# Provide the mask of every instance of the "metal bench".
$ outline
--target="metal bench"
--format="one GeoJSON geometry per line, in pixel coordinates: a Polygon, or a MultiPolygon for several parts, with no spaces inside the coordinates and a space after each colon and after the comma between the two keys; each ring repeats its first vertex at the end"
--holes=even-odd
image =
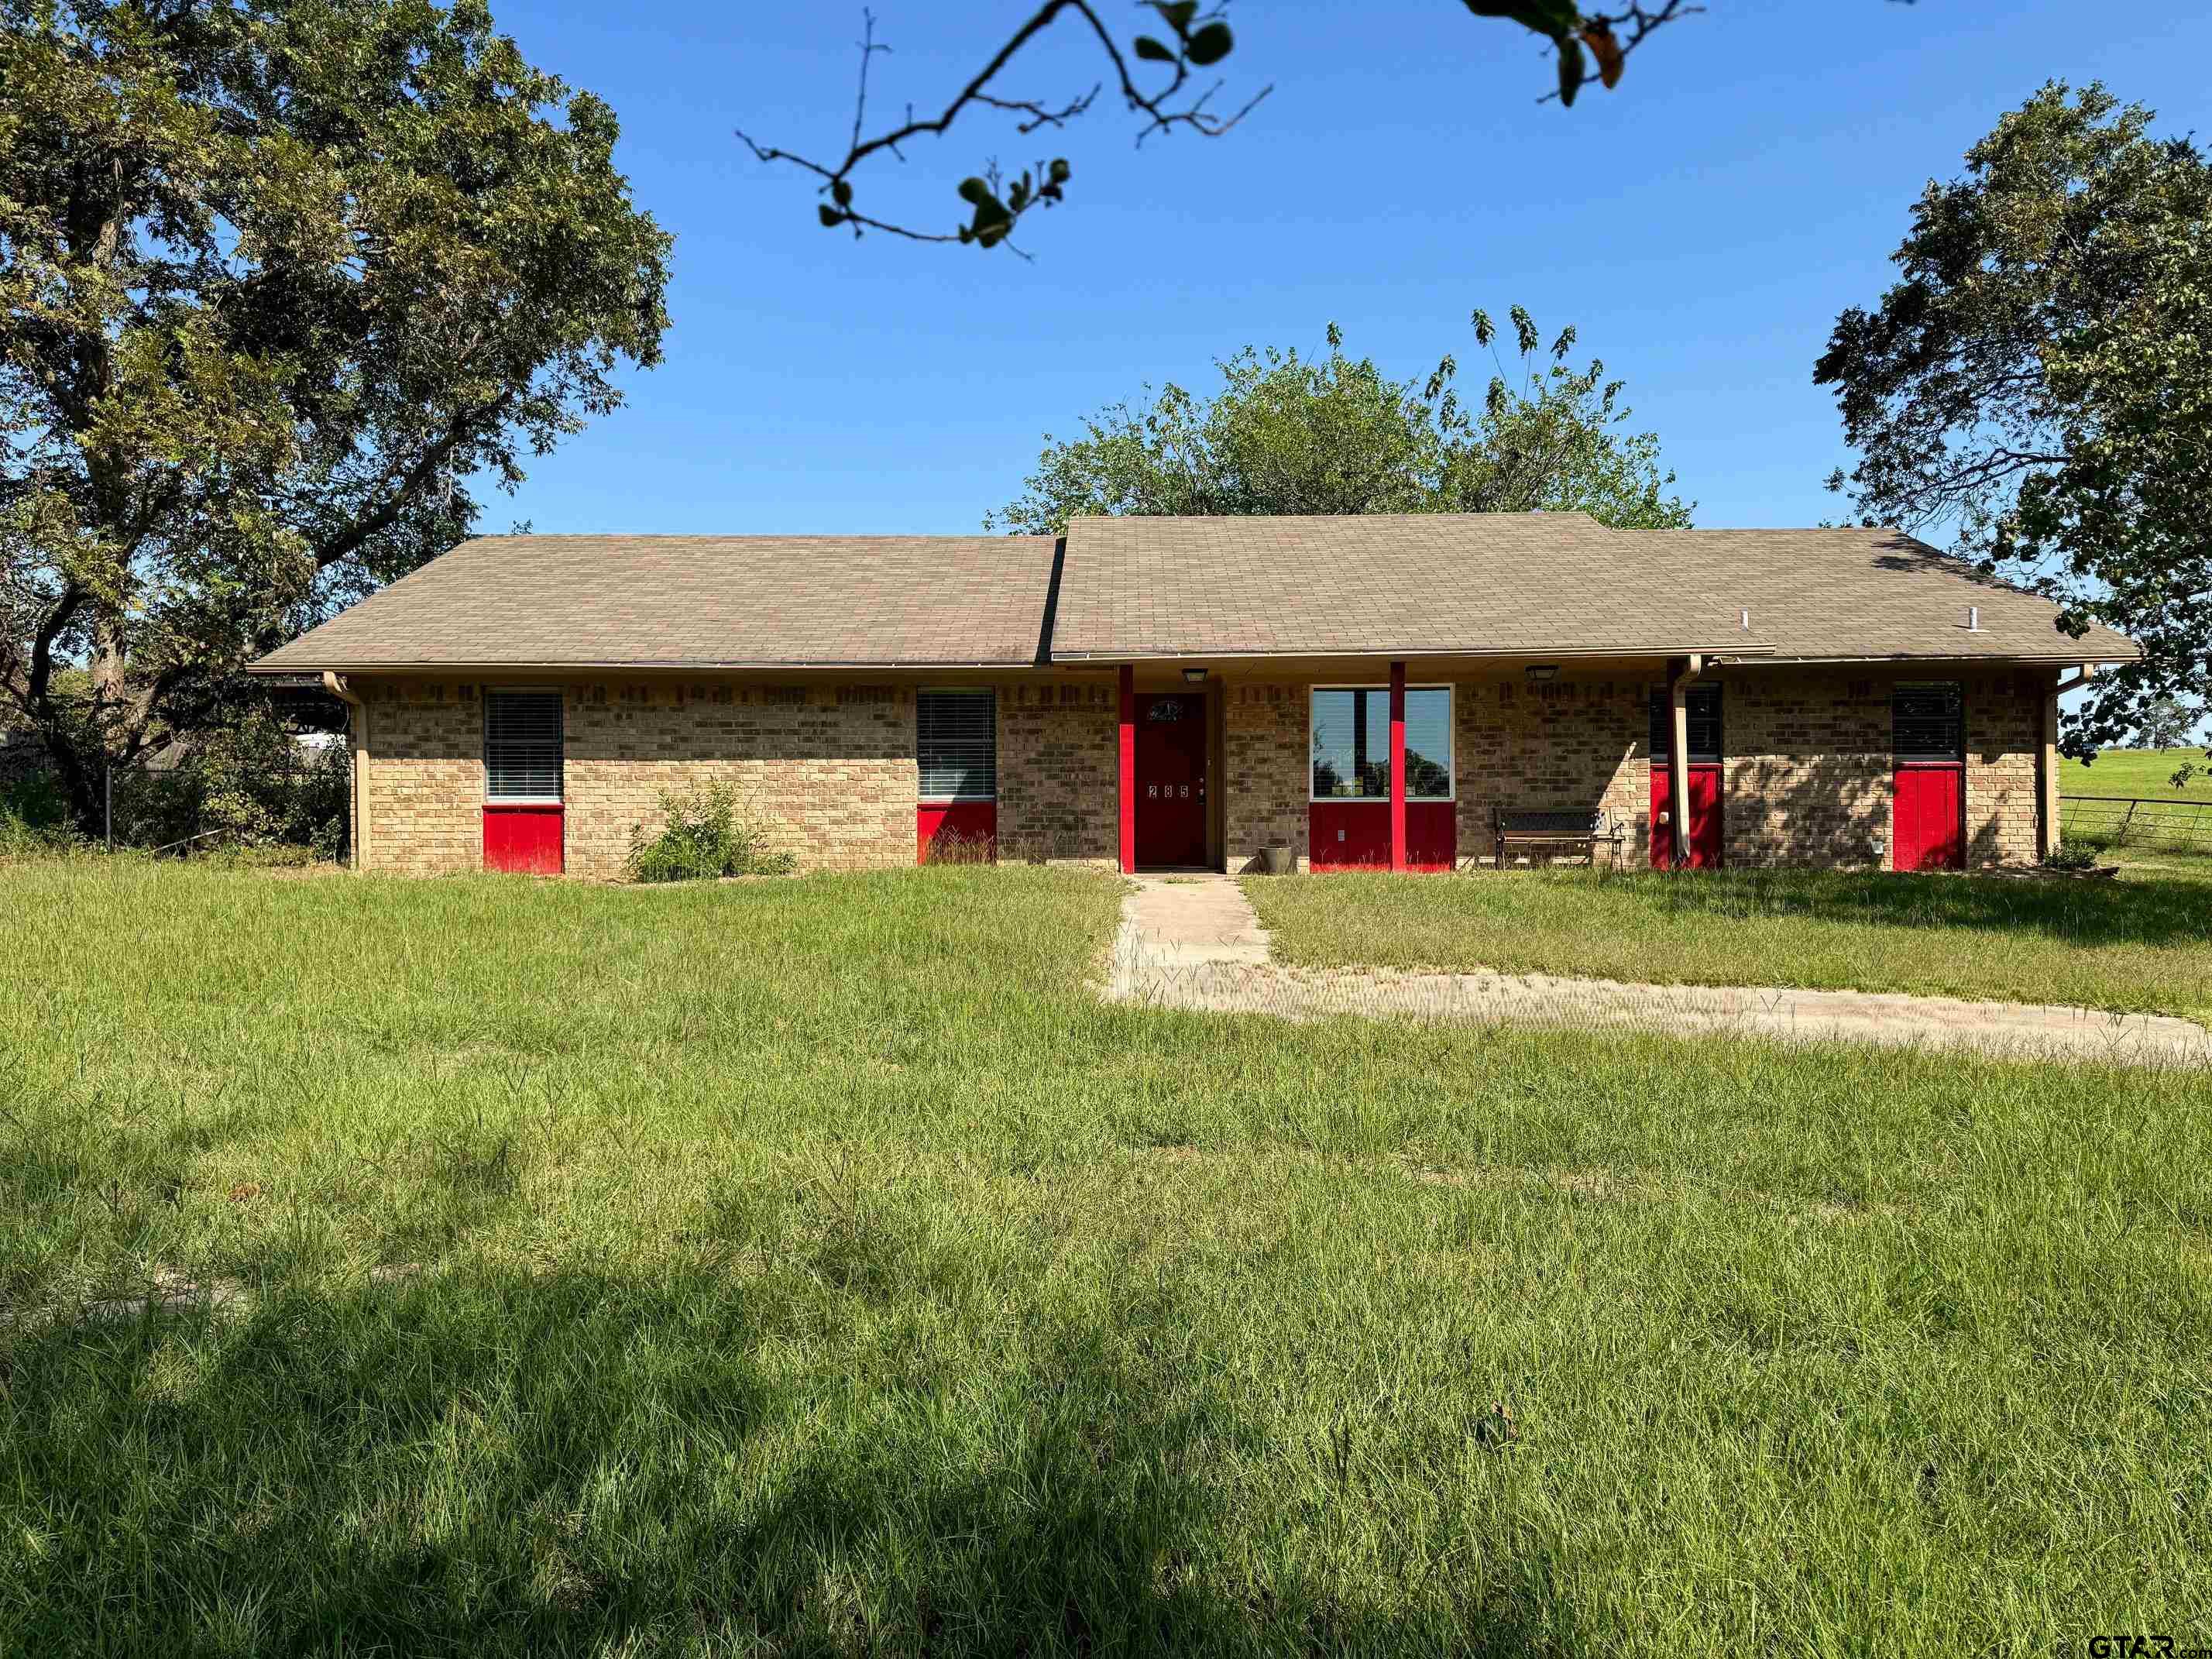
{"type": "Polygon", "coordinates": [[[1493,808],[1492,815],[1496,868],[1505,869],[1510,847],[1581,847],[1593,867],[1600,843],[1610,845],[1612,863],[1620,865],[1626,840],[1626,830],[1604,810],[1534,810],[1493,808]]]}

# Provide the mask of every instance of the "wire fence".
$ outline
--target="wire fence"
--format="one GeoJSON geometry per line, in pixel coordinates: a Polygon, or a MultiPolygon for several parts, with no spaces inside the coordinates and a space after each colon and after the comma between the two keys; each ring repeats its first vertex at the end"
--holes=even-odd
{"type": "Polygon", "coordinates": [[[2212,799],[2061,795],[2061,827],[2063,838],[2104,848],[2132,848],[2139,850],[2212,854],[2212,799]]]}

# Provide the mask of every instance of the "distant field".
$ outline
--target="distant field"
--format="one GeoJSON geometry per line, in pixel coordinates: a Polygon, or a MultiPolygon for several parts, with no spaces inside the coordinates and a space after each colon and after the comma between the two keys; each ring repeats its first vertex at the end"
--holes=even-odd
{"type": "Polygon", "coordinates": [[[2166,750],[2106,750],[2088,765],[2069,761],[2063,763],[2060,786],[2063,794],[2145,797],[2212,800],[2212,778],[2200,772],[2184,789],[2176,790],[2168,781],[2178,768],[2192,758],[2202,763],[2205,757],[2203,750],[2192,747],[2166,750]]]}

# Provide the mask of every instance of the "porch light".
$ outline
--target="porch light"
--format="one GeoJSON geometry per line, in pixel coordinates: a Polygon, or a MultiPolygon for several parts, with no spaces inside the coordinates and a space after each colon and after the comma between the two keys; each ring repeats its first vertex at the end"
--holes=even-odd
{"type": "Polygon", "coordinates": [[[1205,667],[1186,667],[1182,671],[1184,682],[1192,684],[1203,684],[1206,679],[1208,672],[1205,667]]]}
{"type": "Polygon", "coordinates": [[[1559,668],[1556,664],[1529,665],[1525,671],[1529,679],[1537,682],[1550,682],[1557,678],[1559,668]]]}

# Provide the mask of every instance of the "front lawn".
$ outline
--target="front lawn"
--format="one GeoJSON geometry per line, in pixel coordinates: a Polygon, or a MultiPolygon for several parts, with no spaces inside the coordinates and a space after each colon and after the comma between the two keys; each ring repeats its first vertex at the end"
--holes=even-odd
{"type": "MultiPolygon", "coordinates": [[[[0,875],[0,1651],[31,1653],[1263,1652],[2040,1652],[2106,1631],[2212,1639],[2212,1090],[2200,1076],[1636,1036],[1215,1017],[1102,1006],[1088,992],[1120,891],[1109,878],[975,867],[643,891],[507,880],[301,879],[75,860],[0,875]]],[[[1436,894],[1540,884],[1430,882],[1436,894]]]]}
{"type": "Polygon", "coordinates": [[[1448,877],[1362,874],[1243,882],[1280,958],[1293,964],[1492,969],[1660,983],[1769,986],[1887,991],[2212,1017],[2212,886],[2175,872],[2131,870],[2124,882],[2098,883],[1784,871],[1670,873],[1599,869],[1448,877]]]}

